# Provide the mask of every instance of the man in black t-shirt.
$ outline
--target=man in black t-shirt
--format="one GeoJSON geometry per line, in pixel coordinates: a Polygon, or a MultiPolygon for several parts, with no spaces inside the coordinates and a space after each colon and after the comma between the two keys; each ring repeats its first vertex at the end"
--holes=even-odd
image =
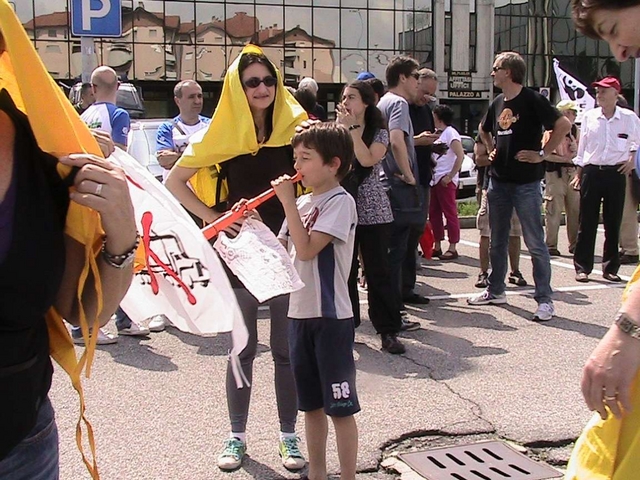
{"type": "Polygon", "coordinates": [[[490,253],[492,269],[488,279],[489,286],[483,293],[468,300],[470,305],[506,304],[505,287],[505,278],[507,266],[507,249],[511,218],[514,207],[521,223],[525,242],[532,258],[535,289],[534,298],[539,305],[532,320],[546,321],[551,319],[555,313],[552,299],[550,258],[545,242],[541,217],[542,195],[540,182],[544,176],[543,159],[557,147],[571,127],[570,122],[556,111],[546,98],[522,85],[527,67],[521,56],[514,52],[504,52],[497,55],[492,70],[493,84],[504,92],[493,101],[482,125],[480,134],[490,156],[488,200],[490,208],[491,244],[490,253]],[[548,143],[542,148],[543,130],[552,130],[548,143]]]}

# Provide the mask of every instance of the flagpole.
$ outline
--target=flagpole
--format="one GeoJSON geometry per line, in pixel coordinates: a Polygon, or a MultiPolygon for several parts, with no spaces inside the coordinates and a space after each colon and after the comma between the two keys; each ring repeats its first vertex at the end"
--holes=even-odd
{"type": "Polygon", "coordinates": [[[634,71],[634,110],[637,115],[640,115],[640,61],[637,57],[634,61],[635,68],[634,71]]]}

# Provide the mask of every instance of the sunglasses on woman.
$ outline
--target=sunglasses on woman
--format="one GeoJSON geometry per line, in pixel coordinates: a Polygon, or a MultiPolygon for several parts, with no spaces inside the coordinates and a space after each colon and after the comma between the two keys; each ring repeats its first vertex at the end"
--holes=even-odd
{"type": "Polygon", "coordinates": [[[277,78],[272,76],[267,76],[263,78],[251,77],[244,81],[244,86],[248,88],[258,88],[262,82],[267,87],[274,87],[277,83],[277,78]]]}

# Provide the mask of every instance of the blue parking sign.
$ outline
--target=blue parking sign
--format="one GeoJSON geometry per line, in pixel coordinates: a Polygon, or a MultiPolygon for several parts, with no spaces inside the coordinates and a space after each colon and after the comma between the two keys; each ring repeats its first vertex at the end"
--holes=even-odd
{"type": "Polygon", "coordinates": [[[71,0],[71,31],[73,35],[78,36],[107,37],[120,37],[122,34],[121,0],[71,0]]]}

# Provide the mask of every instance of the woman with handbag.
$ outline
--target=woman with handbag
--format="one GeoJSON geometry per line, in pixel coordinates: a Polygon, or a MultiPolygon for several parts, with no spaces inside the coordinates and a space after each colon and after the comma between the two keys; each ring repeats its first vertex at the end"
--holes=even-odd
{"type": "Polygon", "coordinates": [[[456,195],[460,169],[464,158],[464,153],[459,134],[452,124],[454,116],[453,110],[445,105],[437,105],[433,112],[435,125],[438,130],[442,132],[438,140],[433,145],[445,144],[448,148],[444,154],[432,153],[435,164],[435,168],[432,181],[431,196],[429,211],[429,219],[433,230],[435,241],[433,256],[437,256],[442,260],[453,260],[458,258],[456,246],[460,239],[460,225],[457,212],[456,195]],[[441,244],[444,239],[444,233],[443,214],[446,219],[449,243],[448,251],[442,253],[441,244]]]}
{"type": "Polygon", "coordinates": [[[367,280],[368,292],[369,317],[376,331],[381,337],[382,349],[394,354],[405,353],[405,346],[396,338],[402,327],[402,319],[400,311],[400,299],[391,294],[395,290],[391,288],[388,253],[391,225],[394,219],[388,197],[380,180],[381,164],[389,144],[389,134],[381,113],[376,106],[376,97],[371,85],[362,81],[355,81],[344,87],[341,103],[337,106],[337,122],[347,127],[353,139],[356,159],[351,170],[341,184],[353,195],[356,201],[358,219],[353,263],[348,285],[356,325],[360,324],[359,298],[357,286],[358,250],[361,254],[364,273],[367,280]]]}
{"type": "MultiPolygon", "coordinates": [[[[306,113],[285,88],[280,74],[258,46],[248,44],[230,67],[225,77],[222,94],[209,128],[197,133],[167,178],[166,185],[187,210],[211,224],[230,206],[235,207],[271,187],[271,181],[285,174],[295,175],[293,156],[290,141],[298,125],[308,118],[306,113]],[[186,184],[191,180],[192,190],[186,184]]],[[[297,413],[296,391],[289,358],[288,333],[288,294],[269,299],[271,330],[270,344],[275,366],[275,389],[281,429],[278,450],[284,466],[292,470],[302,469],[306,463],[299,449],[295,428],[297,413]]],[[[252,387],[237,388],[230,364],[228,368],[226,388],[231,432],[218,459],[218,467],[223,470],[234,470],[240,466],[246,451],[246,427],[252,387]]],[[[258,302],[235,276],[225,267],[249,332],[248,345],[239,356],[244,376],[252,384],[253,362],[257,352],[257,322],[258,302]]],[[[277,235],[285,216],[282,205],[275,196],[257,208],[262,221],[277,235]]],[[[236,223],[226,231],[235,237],[242,223],[236,223]]]]}

